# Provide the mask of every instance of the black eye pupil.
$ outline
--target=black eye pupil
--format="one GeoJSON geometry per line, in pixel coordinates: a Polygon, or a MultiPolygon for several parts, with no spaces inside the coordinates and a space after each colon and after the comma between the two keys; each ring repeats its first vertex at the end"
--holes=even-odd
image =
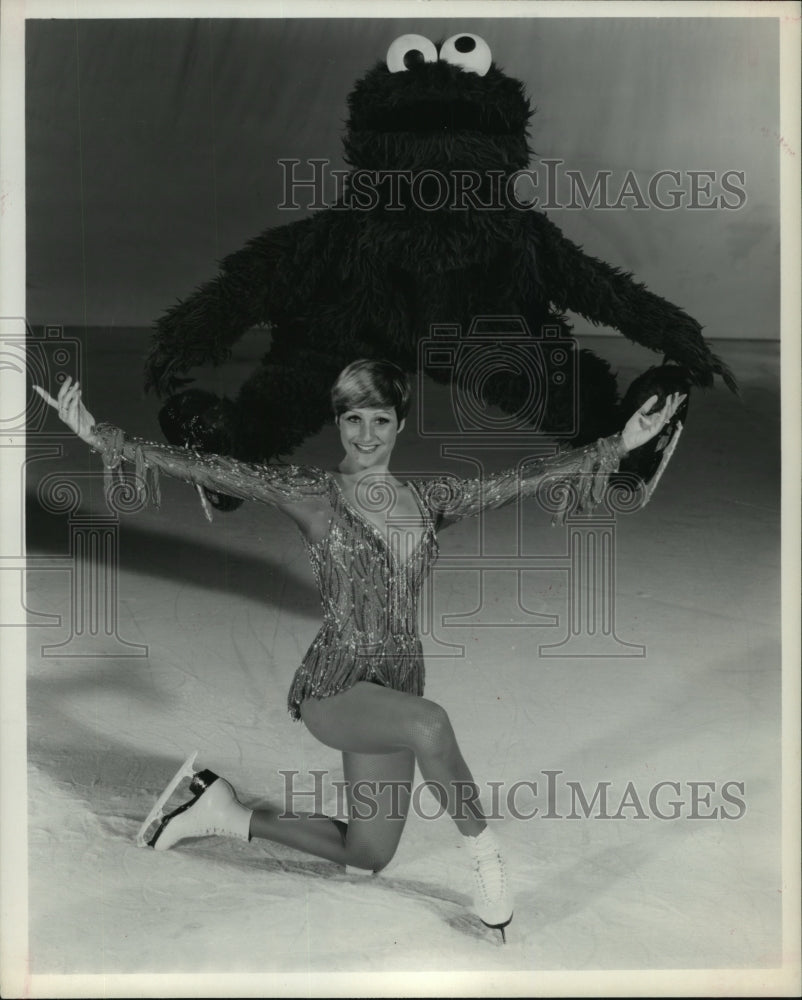
{"type": "Polygon", "coordinates": [[[411,49],[404,54],[403,61],[405,67],[409,69],[424,62],[424,55],[419,49],[411,49]]]}
{"type": "Polygon", "coordinates": [[[476,47],[476,43],[474,39],[468,36],[460,36],[455,42],[454,44],[457,51],[463,53],[471,52],[476,47]]]}

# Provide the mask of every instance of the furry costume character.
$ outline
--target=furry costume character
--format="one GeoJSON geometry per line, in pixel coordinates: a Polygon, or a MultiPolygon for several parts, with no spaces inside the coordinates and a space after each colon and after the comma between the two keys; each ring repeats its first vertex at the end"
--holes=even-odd
{"type": "MultiPolygon", "coordinates": [[[[169,394],[189,380],[179,377],[194,365],[225,362],[238,338],[255,325],[269,325],[267,354],[232,402],[192,390],[173,396],[161,413],[162,428],[173,443],[202,440],[208,448],[219,438],[236,457],[257,461],[289,453],[330,416],[328,390],[338,371],[356,357],[385,358],[412,372],[422,369],[438,381],[477,381],[475,365],[429,365],[418,349],[434,324],[452,324],[467,332],[476,317],[521,317],[535,339],[545,327],[571,334],[562,310],[573,310],[593,323],[613,326],[634,342],[664,354],[669,370],[654,369],[647,383],[662,397],[682,383],[709,386],[717,373],[735,391],[735,380],[726,365],[710,351],[695,320],[615,267],[587,255],[542,213],[517,204],[506,180],[529,164],[528,123],[532,113],[521,83],[498,69],[484,40],[464,32],[437,45],[420,35],[403,35],[392,43],[386,57],[357,82],[348,99],[349,113],[344,143],[349,172],[339,202],[302,220],[265,231],[221,261],[220,273],[159,318],[147,364],[145,385],[169,394]]],[[[544,400],[537,419],[539,428],[582,444],[620,428],[629,413],[619,405],[615,379],[606,362],[584,349],[570,378],[560,378],[553,351],[542,351],[544,400]]],[[[509,413],[520,413],[532,391],[531,377],[502,365],[481,381],[481,399],[509,413]]],[[[505,339],[503,323],[493,336],[505,339]]]]}

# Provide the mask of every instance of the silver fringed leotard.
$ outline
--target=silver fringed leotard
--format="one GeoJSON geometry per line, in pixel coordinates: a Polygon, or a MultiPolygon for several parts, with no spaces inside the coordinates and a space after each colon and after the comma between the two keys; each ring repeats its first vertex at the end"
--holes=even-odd
{"type": "MultiPolygon", "coordinates": [[[[324,697],[348,688],[360,680],[370,680],[397,690],[419,695],[423,694],[424,674],[422,650],[417,628],[417,598],[437,552],[437,540],[431,517],[413,484],[409,484],[419,507],[420,521],[413,532],[412,525],[394,525],[390,511],[386,535],[347,499],[333,474],[328,474],[326,496],[331,510],[327,533],[315,543],[303,535],[321,598],[324,622],[297,670],[288,696],[288,708],[294,718],[300,717],[300,704],[308,697],[324,697]]],[[[394,490],[381,491],[390,500],[394,490]]]]}
{"type": "MultiPolygon", "coordinates": [[[[374,681],[395,690],[421,695],[424,687],[424,665],[417,624],[417,598],[438,551],[437,531],[456,521],[546,490],[559,500],[555,521],[562,521],[568,509],[588,511],[602,498],[609,475],[616,470],[624,453],[620,433],[585,447],[522,463],[520,467],[473,480],[447,476],[407,483],[419,510],[420,520],[395,518],[389,505],[386,535],[345,496],[335,474],[315,467],[244,463],[226,457],[130,439],[111,425],[98,425],[94,430],[109,474],[125,461],[134,462],[141,490],[149,477],[154,501],[158,502],[158,471],[204,487],[245,499],[272,504],[293,518],[301,531],[320,594],[324,621],[294,676],[287,701],[293,719],[300,718],[300,704],[307,698],[323,698],[342,692],[360,680],[374,681]]],[[[381,490],[390,501],[397,486],[386,480],[381,490]]]]}

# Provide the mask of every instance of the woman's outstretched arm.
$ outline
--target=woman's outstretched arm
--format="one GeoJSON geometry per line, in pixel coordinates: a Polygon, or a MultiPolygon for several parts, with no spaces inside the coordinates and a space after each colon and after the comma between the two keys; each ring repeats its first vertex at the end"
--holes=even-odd
{"type": "Polygon", "coordinates": [[[124,461],[131,462],[143,484],[149,476],[152,482],[154,499],[158,502],[158,472],[204,487],[245,499],[283,506],[289,506],[321,496],[325,492],[326,478],[322,470],[313,467],[264,465],[241,462],[229,457],[150,442],[128,437],[118,428],[108,424],[98,424],[82,402],[80,384],[67,377],[55,400],[44,388],[33,386],[39,395],[56,410],[64,423],[89,445],[102,454],[106,470],[118,470],[124,461]]]}
{"type": "Polygon", "coordinates": [[[548,509],[555,514],[555,521],[563,521],[570,508],[586,513],[602,499],[610,475],[617,471],[621,460],[626,454],[651,440],[669,421],[686,397],[674,394],[667,398],[664,407],[654,413],[649,412],[658,400],[653,395],[629,420],[621,432],[580,448],[567,449],[553,456],[529,460],[516,467],[475,479],[443,477],[419,485],[419,489],[438,527],[445,527],[463,518],[476,515],[487,509],[495,509],[526,497],[549,495],[548,509]]]}

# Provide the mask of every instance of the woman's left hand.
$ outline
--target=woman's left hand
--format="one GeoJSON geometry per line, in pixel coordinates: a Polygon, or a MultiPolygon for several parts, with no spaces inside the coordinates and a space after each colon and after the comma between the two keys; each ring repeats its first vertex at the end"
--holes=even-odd
{"type": "Polygon", "coordinates": [[[653,438],[668,422],[686,398],[686,394],[675,393],[666,397],[666,401],[662,409],[652,413],[647,412],[657,403],[658,395],[653,395],[629,419],[622,432],[622,441],[627,450],[631,451],[641,446],[653,438]]]}
{"type": "Polygon", "coordinates": [[[38,385],[34,385],[33,389],[51,406],[57,411],[60,418],[69,428],[88,444],[95,446],[96,440],[93,431],[95,423],[93,416],[82,403],[80,385],[77,381],[73,382],[71,376],[67,376],[59,391],[57,398],[53,398],[47,391],[38,385]]]}

